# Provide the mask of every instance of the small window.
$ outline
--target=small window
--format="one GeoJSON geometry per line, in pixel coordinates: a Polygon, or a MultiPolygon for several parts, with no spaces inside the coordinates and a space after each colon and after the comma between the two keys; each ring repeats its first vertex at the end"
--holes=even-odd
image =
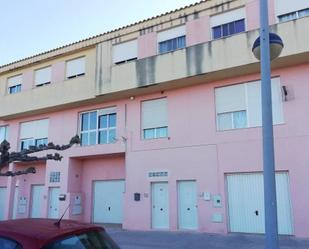
{"type": "Polygon", "coordinates": [[[8,93],[11,94],[17,93],[21,91],[22,81],[22,75],[18,75],[16,76],[15,76],[8,78],[8,93]]]}
{"type": "Polygon", "coordinates": [[[35,70],[35,85],[38,87],[52,83],[51,82],[51,66],[35,70]]]}
{"type": "Polygon", "coordinates": [[[29,149],[31,147],[29,146],[34,146],[35,144],[35,140],[32,138],[28,139],[25,139],[21,140],[21,150],[29,149]]]}
{"type": "Polygon", "coordinates": [[[8,126],[0,126],[0,144],[3,140],[7,140],[8,138],[8,126]]]}
{"type": "Polygon", "coordinates": [[[247,121],[246,110],[242,110],[244,111],[238,111],[226,113],[220,113],[217,115],[218,121],[217,119],[218,125],[218,130],[225,130],[242,128],[246,128],[247,126],[247,121]]]}
{"type": "Polygon", "coordinates": [[[113,59],[113,63],[117,64],[121,64],[123,63],[132,61],[137,59],[138,49],[137,39],[133,40],[117,44],[113,45],[112,49],[113,59]]]}
{"type": "Polygon", "coordinates": [[[79,58],[67,61],[66,64],[66,78],[69,79],[79,77],[85,75],[85,57],[81,57],[79,58]]]}
{"type": "Polygon", "coordinates": [[[213,34],[213,38],[216,39],[224,37],[238,33],[245,31],[245,19],[241,19],[241,20],[234,21],[229,23],[223,24],[212,28],[213,34]]]}
{"type": "Polygon", "coordinates": [[[166,98],[163,98],[159,99],[143,101],[141,105],[142,111],[142,133],[143,139],[148,139],[163,138],[168,137],[168,133],[167,112],[167,100],[166,98]]]}
{"type": "Polygon", "coordinates": [[[301,10],[293,12],[292,12],[278,16],[279,22],[284,22],[297,19],[297,18],[301,18],[304,17],[309,16],[309,8],[301,10]]]}
{"type": "Polygon", "coordinates": [[[169,40],[163,41],[159,43],[159,53],[161,53],[170,52],[179,49],[184,48],[186,47],[186,43],[185,36],[181,36],[181,37],[174,38],[169,40]]]}
{"type": "Polygon", "coordinates": [[[39,146],[43,145],[41,146],[46,145],[48,144],[48,138],[38,138],[40,139],[35,139],[35,146],[39,147],[39,146]]]}
{"type": "Polygon", "coordinates": [[[50,172],[50,181],[51,183],[60,182],[60,172],[50,172]]]}

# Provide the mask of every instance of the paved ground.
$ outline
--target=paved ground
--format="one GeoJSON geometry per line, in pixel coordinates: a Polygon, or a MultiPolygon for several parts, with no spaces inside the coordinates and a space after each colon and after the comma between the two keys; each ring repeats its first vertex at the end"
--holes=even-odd
{"type": "MultiPolygon", "coordinates": [[[[202,233],[184,232],[157,232],[153,231],[149,232],[133,232],[114,228],[107,229],[107,231],[122,249],[151,249],[155,248],[164,249],[264,249],[264,237],[259,235],[227,234],[229,235],[218,235],[202,233]]],[[[280,249],[309,249],[309,240],[300,239],[296,239],[293,237],[280,237],[280,249]]]]}

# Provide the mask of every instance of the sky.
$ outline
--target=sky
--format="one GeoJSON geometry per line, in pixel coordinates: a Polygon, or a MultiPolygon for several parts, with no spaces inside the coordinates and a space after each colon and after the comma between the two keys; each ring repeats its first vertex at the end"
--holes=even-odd
{"type": "Polygon", "coordinates": [[[0,65],[2,65],[37,54],[55,48],[121,27],[142,20],[194,3],[199,2],[199,0],[0,0],[0,65]]]}

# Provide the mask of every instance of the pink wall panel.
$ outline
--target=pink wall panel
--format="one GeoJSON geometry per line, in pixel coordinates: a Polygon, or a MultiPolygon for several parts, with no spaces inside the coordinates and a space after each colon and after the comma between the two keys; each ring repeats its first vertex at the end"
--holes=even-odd
{"type": "Polygon", "coordinates": [[[138,39],[138,59],[140,59],[156,55],[157,53],[157,36],[156,32],[152,32],[147,34],[139,36],[138,39]]]}
{"type": "Polygon", "coordinates": [[[209,16],[204,16],[197,19],[195,19],[186,23],[186,44],[187,46],[191,46],[199,43],[203,43],[209,41],[210,39],[210,20],[209,16]]]}

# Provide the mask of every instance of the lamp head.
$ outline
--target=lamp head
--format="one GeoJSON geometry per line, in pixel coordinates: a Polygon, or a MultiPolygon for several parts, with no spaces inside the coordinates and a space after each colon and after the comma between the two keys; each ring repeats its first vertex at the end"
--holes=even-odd
{"type": "MultiPolygon", "coordinates": [[[[270,60],[272,60],[276,58],[280,55],[283,48],[284,47],[283,42],[279,35],[278,35],[274,33],[269,33],[270,52],[270,60]]],[[[260,60],[260,37],[258,37],[255,41],[252,48],[252,51],[255,57],[259,60],[260,60]]]]}

